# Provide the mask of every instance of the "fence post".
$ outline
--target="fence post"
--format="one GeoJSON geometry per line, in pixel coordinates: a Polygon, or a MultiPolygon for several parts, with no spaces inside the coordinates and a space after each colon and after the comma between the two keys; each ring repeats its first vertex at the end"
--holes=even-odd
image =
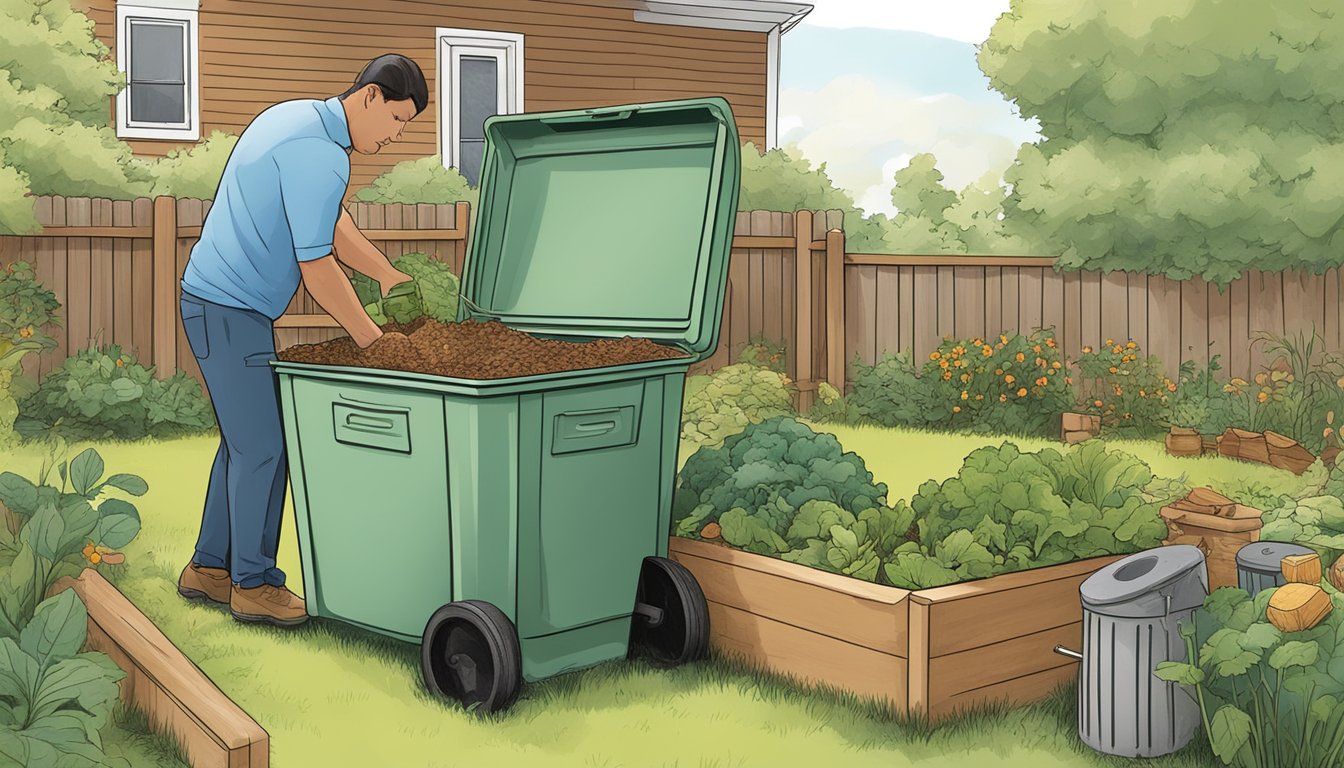
{"type": "Polygon", "coordinates": [[[471,232],[471,205],[465,201],[457,201],[454,209],[455,215],[454,228],[463,232],[463,238],[455,244],[455,250],[459,256],[457,265],[459,278],[463,277],[471,232]]]}
{"type": "Polygon", "coordinates": [[[815,375],[813,363],[813,348],[812,247],[813,212],[809,210],[797,210],[795,214],[795,345],[792,355],[794,363],[794,378],[799,387],[799,410],[805,412],[815,403],[815,375]]]}
{"type": "Polygon", "coordinates": [[[178,297],[176,259],[177,233],[177,200],[168,196],[161,196],[154,199],[152,238],[153,290],[153,363],[157,377],[162,379],[172,375],[177,369],[177,336],[178,318],[177,301],[178,297]]]}
{"type": "Polygon", "coordinates": [[[825,242],[826,274],[827,381],[842,394],[846,393],[846,335],[845,331],[846,301],[844,277],[845,237],[842,229],[829,229],[826,234],[825,242]]]}

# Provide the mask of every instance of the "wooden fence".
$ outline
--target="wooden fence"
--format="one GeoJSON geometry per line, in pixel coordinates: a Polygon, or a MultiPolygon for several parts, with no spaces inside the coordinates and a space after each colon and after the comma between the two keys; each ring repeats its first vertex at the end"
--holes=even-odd
{"type": "MultiPolygon", "coordinates": [[[[1257,332],[1320,334],[1324,351],[1344,353],[1340,270],[1315,275],[1251,271],[1222,292],[1201,280],[1178,281],[1132,272],[1057,272],[1050,258],[923,256],[846,253],[840,211],[756,212],[738,214],[718,351],[694,370],[707,371],[735,361],[745,345],[757,337],[785,345],[788,374],[798,383],[806,405],[820,380],[844,387],[856,358],[870,364],[887,353],[910,349],[921,360],[945,337],[987,336],[1052,327],[1067,355],[1110,339],[1135,341],[1175,371],[1184,360],[1203,365],[1217,354],[1226,374],[1248,377],[1267,362],[1265,350],[1253,343],[1257,332]]],[[[178,318],[179,279],[210,205],[209,201],[163,198],[121,202],[44,196],[35,202],[43,232],[32,237],[0,237],[0,266],[21,258],[35,263],[39,280],[55,292],[63,307],[58,349],[31,364],[28,373],[43,376],[72,352],[96,343],[118,343],[164,374],[179,368],[199,377],[178,318]]],[[[467,203],[452,205],[351,205],[351,213],[366,235],[392,257],[417,250],[433,254],[461,273],[471,223],[467,203]]],[[[315,342],[343,333],[301,287],[284,316],[276,322],[278,346],[315,342]]]]}

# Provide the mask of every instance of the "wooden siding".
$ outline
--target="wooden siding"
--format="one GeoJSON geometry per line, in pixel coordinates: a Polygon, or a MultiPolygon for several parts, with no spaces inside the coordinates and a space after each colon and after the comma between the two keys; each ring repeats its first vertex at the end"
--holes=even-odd
{"type": "MultiPolygon", "coordinates": [[[[489,3],[389,1],[370,4],[353,0],[260,2],[251,0],[212,0],[200,7],[200,52],[203,137],[214,129],[237,134],[265,107],[284,100],[332,96],[343,91],[367,61],[386,52],[400,52],[414,59],[426,74],[431,100],[426,110],[406,128],[403,141],[372,157],[352,155],[352,189],[361,188],[393,164],[437,153],[435,27],[449,27],[522,33],[525,37],[523,61],[524,107],[529,112],[714,95],[724,96],[732,106],[743,141],[765,142],[766,34],[635,22],[632,2],[593,3],[510,0],[489,3]]],[[[111,48],[115,47],[115,0],[74,0],[96,23],[96,35],[111,48]]],[[[137,153],[162,154],[183,142],[131,140],[137,153]]]]}

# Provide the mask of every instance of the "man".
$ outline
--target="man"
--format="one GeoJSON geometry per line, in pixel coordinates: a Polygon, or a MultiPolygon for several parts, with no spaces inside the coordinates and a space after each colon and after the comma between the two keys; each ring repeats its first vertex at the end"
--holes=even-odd
{"type": "Polygon", "coordinates": [[[195,554],[180,576],[178,592],[186,598],[228,604],[236,620],[294,627],[308,618],[302,599],[285,587],[285,574],[275,567],[287,473],[277,379],[268,362],[276,358],[272,322],[286,310],[301,279],[307,290],[361,348],[383,343],[384,334],[365,312],[339,262],[378,281],[383,293],[407,279],[363,236],[342,206],[350,176],[349,151],[372,155],[399,137],[408,122],[426,108],[428,93],[423,73],[412,60],[390,53],[372,60],[360,73],[352,87],[339,97],[289,101],[267,108],[244,130],[226,164],[215,199],[183,274],[181,310],[184,329],[211,398],[221,432],[221,442],[212,467],[195,554]]]}

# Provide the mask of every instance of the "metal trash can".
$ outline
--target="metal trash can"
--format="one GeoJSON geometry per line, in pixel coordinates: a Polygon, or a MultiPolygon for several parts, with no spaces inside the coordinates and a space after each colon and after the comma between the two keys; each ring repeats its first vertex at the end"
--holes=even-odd
{"type": "Polygon", "coordinates": [[[1246,591],[1253,597],[1260,591],[1281,586],[1285,583],[1281,567],[1282,558],[1291,556],[1315,554],[1315,550],[1297,544],[1282,542],[1262,541],[1245,545],[1238,551],[1236,559],[1239,588],[1246,591]]]}
{"type": "Polygon", "coordinates": [[[1170,545],[1135,554],[1097,571],[1080,586],[1084,631],[1078,698],[1080,740],[1100,752],[1127,757],[1157,757],[1182,749],[1197,732],[1201,713],[1193,694],[1184,687],[1161,680],[1153,674],[1160,662],[1186,660],[1186,648],[1177,628],[1180,620],[1188,620],[1208,595],[1208,577],[1203,553],[1192,545],[1170,545]]]}

